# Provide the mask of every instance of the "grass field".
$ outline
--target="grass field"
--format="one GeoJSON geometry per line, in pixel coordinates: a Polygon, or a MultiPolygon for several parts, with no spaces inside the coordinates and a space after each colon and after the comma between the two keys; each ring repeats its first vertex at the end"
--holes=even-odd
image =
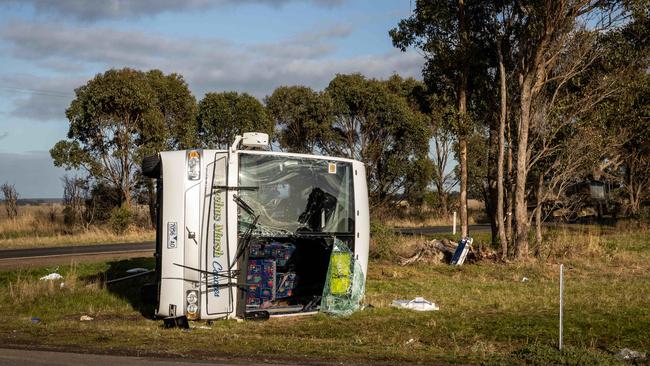
{"type": "MultiPolygon", "coordinates": [[[[116,234],[106,225],[93,225],[87,228],[70,228],[63,223],[63,207],[59,204],[48,204],[46,205],[24,205],[18,207],[18,217],[14,219],[7,218],[4,208],[0,204],[0,249],[26,248],[35,247],[82,245],[91,244],[99,244],[132,242],[153,241],[155,237],[155,230],[142,228],[142,225],[134,225],[122,234],[116,234]]],[[[146,221],[146,213],[144,208],[139,208],[137,216],[144,216],[146,221]]]]}
{"type": "Polygon", "coordinates": [[[618,364],[613,355],[624,347],[645,352],[650,351],[650,230],[618,233],[610,229],[589,228],[577,233],[563,231],[549,234],[555,249],[549,250],[545,260],[516,264],[483,263],[458,267],[424,264],[402,267],[386,260],[369,262],[366,302],[374,306],[346,318],[336,318],[323,315],[297,319],[274,319],[263,322],[218,321],[206,329],[196,328],[189,332],[162,329],[160,322],[149,320],[141,314],[151,311],[139,301],[138,287],[132,283],[105,288],[98,285],[98,278],[121,276],[129,267],[153,267],[151,259],[136,259],[105,263],[71,265],[59,268],[65,283],[38,281],[52,269],[0,272],[0,341],[6,345],[24,345],[92,352],[181,356],[204,358],[221,356],[302,361],[326,360],[347,363],[358,362],[396,364],[409,362],[442,364],[548,364],[567,365],[618,364]],[[556,352],[558,313],[558,265],[560,256],[565,256],[565,352],[556,352]],[[420,313],[390,308],[393,299],[407,299],[421,295],[439,304],[440,312],[420,313]],[[80,315],[90,315],[96,319],[90,322],[79,322],[80,315]],[[43,320],[37,324],[31,322],[32,316],[43,320]]]}

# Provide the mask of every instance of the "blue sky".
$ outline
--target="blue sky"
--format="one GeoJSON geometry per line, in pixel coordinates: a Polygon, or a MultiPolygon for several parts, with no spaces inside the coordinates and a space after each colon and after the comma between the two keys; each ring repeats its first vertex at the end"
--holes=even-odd
{"type": "Polygon", "coordinates": [[[208,91],[232,90],[251,93],[261,99],[278,86],[301,84],[321,90],[336,73],[360,72],[371,77],[385,78],[394,73],[419,78],[424,59],[414,51],[402,53],[392,47],[387,31],[410,13],[410,0],[381,0],[377,1],[327,0],[296,1],[286,0],[132,0],[81,1],[77,0],[0,0],[0,182],[14,183],[22,197],[60,197],[62,190],[59,178],[66,172],[53,166],[47,152],[57,141],[65,138],[68,125],[64,112],[73,97],[73,91],[93,76],[110,68],[131,67],[144,70],[158,68],[167,73],[176,72],[184,76],[198,100],[208,91]]]}

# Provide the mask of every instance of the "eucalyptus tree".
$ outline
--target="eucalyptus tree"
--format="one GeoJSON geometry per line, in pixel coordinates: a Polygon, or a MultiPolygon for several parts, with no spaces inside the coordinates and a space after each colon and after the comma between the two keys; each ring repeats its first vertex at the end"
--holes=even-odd
{"type": "Polygon", "coordinates": [[[397,27],[389,32],[395,47],[405,51],[410,47],[414,47],[422,51],[427,62],[423,70],[424,79],[431,93],[444,96],[456,102],[456,117],[453,122],[453,129],[457,138],[458,144],[460,171],[460,208],[461,236],[468,235],[467,197],[468,183],[467,141],[473,130],[471,120],[472,77],[475,73],[477,65],[482,63],[485,43],[485,31],[488,9],[482,2],[459,0],[418,0],[411,16],[400,21],[397,27]]]}
{"type": "Polygon", "coordinates": [[[139,176],[139,161],[143,156],[163,149],[183,147],[191,138],[194,122],[195,101],[181,76],[176,74],[166,75],[157,70],[144,72],[128,68],[109,70],[96,76],[75,90],[75,97],[65,112],[70,123],[67,138],[56,143],[50,152],[56,166],[84,171],[91,180],[117,188],[120,204],[131,206],[139,176]]]}
{"type": "Polygon", "coordinates": [[[227,92],[216,93],[212,92],[206,94],[198,105],[198,138],[201,146],[207,148],[228,148],[236,136],[246,132],[254,131],[263,132],[273,136],[274,130],[274,122],[261,102],[254,97],[247,93],[227,92]]]}
{"type": "Polygon", "coordinates": [[[331,108],[331,101],[327,94],[317,92],[305,86],[283,86],[274,90],[272,94],[265,99],[266,106],[278,129],[278,141],[281,147],[289,151],[299,153],[317,153],[320,149],[320,142],[328,139],[332,117],[331,108]]]}
{"type": "Polygon", "coordinates": [[[328,154],[356,159],[365,162],[367,167],[371,204],[376,207],[384,206],[393,202],[398,195],[414,192],[416,184],[425,184],[423,178],[417,174],[430,165],[426,161],[431,130],[426,117],[411,105],[405,93],[413,84],[409,79],[393,78],[387,81],[368,79],[359,74],[337,75],[324,90],[332,102],[332,116],[331,133],[328,139],[322,142],[324,151],[328,154]]]}

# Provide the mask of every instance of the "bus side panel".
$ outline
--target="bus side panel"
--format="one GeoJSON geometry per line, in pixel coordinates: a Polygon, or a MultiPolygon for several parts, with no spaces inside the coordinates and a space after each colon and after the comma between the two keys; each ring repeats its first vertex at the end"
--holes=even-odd
{"type": "MultiPolygon", "coordinates": [[[[238,245],[238,208],[234,200],[234,195],[241,192],[231,189],[226,192],[225,196],[226,203],[224,208],[226,213],[227,237],[227,242],[229,263],[231,263],[233,272],[239,270],[237,258],[235,258],[238,245]]],[[[226,171],[227,182],[228,186],[233,187],[239,186],[239,152],[229,154],[228,167],[226,171]]],[[[246,293],[236,287],[230,287],[230,295],[232,299],[232,305],[230,317],[243,317],[244,314],[240,311],[235,310],[245,308],[245,301],[239,301],[242,297],[245,299],[246,293]]],[[[241,272],[241,276],[245,277],[246,268],[244,267],[241,272]]],[[[238,282],[237,277],[233,281],[238,282]]]]}
{"type": "MultiPolygon", "coordinates": [[[[235,280],[229,280],[227,277],[230,264],[229,260],[230,250],[227,239],[226,220],[228,216],[226,209],[227,189],[217,187],[224,187],[228,185],[226,181],[227,163],[227,154],[222,152],[205,151],[204,155],[206,166],[206,184],[203,196],[204,206],[203,210],[204,214],[203,220],[205,236],[202,240],[202,270],[211,273],[205,276],[201,284],[201,294],[202,300],[201,319],[225,318],[233,311],[233,287],[227,284],[234,285],[235,280]]],[[[236,226],[230,230],[236,230],[236,226]]],[[[236,216],[236,212],[232,214],[236,216]]]]}
{"type": "Polygon", "coordinates": [[[184,313],[185,299],[184,293],[183,268],[172,263],[184,263],[185,226],[184,217],[184,205],[186,173],[185,156],[184,150],[176,152],[160,152],[164,185],[162,206],[162,234],[160,298],[156,314],[161,317],[173,315],[171,308],[175,307],[175,315],[180,315],[184,313]]]}
{"type": "Polygon", "coordinates": [[[367,274],[367,269],[369,250],[369,239],[370,225],[369,212],[368,193],[365,167],[363,163],[357,161],[353,162],[354,178],[353,182],[354,190],[355,222],[355,256],[359,262],[363,270],[365,277],[367,274]]]}

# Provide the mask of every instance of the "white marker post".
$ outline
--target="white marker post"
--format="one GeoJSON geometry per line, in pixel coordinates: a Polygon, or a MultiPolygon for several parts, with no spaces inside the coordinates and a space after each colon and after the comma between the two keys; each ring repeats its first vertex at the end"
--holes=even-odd
{"type": "Polygon", "coordinates": [[[456,227],[457,217],[457,213],[455,210],[453,213],[453,235],[457,234],[456,233],[456,227]]]}
{"type": "Polygon", "coordinates": [[[562,351],[563,325],[563,272],[563,264],[560,264],[560,293],[559,298],[560,302],[559,313],[559,350],[562,351]]]}

